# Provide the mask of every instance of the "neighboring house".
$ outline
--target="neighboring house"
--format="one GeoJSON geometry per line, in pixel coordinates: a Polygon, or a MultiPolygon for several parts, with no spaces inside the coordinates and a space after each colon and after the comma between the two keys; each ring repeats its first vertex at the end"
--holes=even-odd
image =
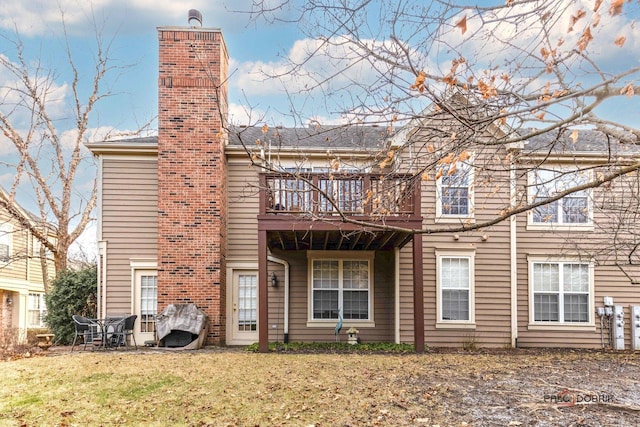
{"type": "MultiPolygon", "coordinates": [[[[274,129],[242,128],[228,135],[221,127],[227,111],[226,86],[228,57],[220,29],[159,27],[159,136],[88,144],[99,161],[99,315],[137,314],[136,341],[154,339],[154,316],[168,304],[193,302],[210,316],[209,344],[241,345],[259,341],[263,351],[268,341],[332,341],[338,317],[344,318],[344,330],[356,326],[362,341],[413,342],[419,352],[425,346],[461,346],[466,342],[484,346],[533,346],[600,347],[601,325],[595,311],[607,295],[620,305],[640,304],[640,297],[629,279],[614,267],[597,267],[579,242],[568,250],[566,237],[592,232],[599,215],[581,192],[530,213],[523,213],[479,231],[422,235],[406,231],[428,225],[482,222],[491,219],[506,206],[516,206],[521,198],[544,197],[555,177],[553,170],[571,167],[577,161],[597,162],[598,149],[586,145],[577,153],[547,152],[544,138],[504,149],[493,171],[475,171],[464,162],[442,163],[443,175],[410,186],[401,171],[417,171],[427,152],[439,150],[423,143],[434,139],[427,121],[447,120],[435,112],[420,123],[411,123],[389,139],[385,128],[370,127],[274,129]],[[257,140],[264,156],[295,175],[269,172],[250,164],[243,142],[255,148],[257,140]],[[384,220],[387,229],[364,227],[336,217],[337,206],[352,219],[384,220]],[[523,174],[520,166],[545,154],[546,160],[538,174],[523,174]],[[388,163],[375,156],[386,143],[398,152],[388,163]],[[314,188],[333,196],[334,206],[314,188]],[[398,174],[388,173],[391,163],[398,174]]],[[[478,159],[488,154],[479,146],[468,155],[478,159]]]]}
{"type": "MultiPolygon", "coordinates": [[[[13,215],[9,213],[7,209],[0,207],[0,342],[17,338],[24,338],[28,329],[46,327],[44,323],[44,316],[46,312],[45,299],[45,288],[43,278],[43,270],[40,253],[40,242],[32,234],[25,225],[30,224],[35,227],[40,227],[41,221],[15,202],[10,204],[13,215]]],[[[52,257],[47,263],[48,273],[48,280],[52,280],[54,276],[54,265],[52,257]]],[[[0,197],[6,203],[9,199],[8,194],[0,186],[0,197]]]]}

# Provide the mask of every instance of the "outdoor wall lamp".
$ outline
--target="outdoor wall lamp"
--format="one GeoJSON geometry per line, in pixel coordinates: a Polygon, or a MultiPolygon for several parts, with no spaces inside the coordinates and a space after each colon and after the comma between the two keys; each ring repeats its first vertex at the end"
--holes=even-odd
{"type": "Polygon", "coordinates": [[[13,301],[13,300],[11,296],[7,296],[6,299],[6,304],[10,306],[12,305],[13,301]]]}
{"type": "Polygon", "coordinates": [[[272,272],[271,279],[271,286],[273,287],[277,287],[278,283],[278,281],[277,277],[274,272],[272,272]]]}

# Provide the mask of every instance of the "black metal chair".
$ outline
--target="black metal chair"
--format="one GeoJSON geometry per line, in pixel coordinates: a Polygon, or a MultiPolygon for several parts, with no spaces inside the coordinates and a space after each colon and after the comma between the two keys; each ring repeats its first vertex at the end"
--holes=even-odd
{"type": "Polygon", "coordinates": [[[72,318],[74,322],[75,330],[75,334],[71,350],[72,352],[77,342],[78,337],[82,337],[84,345],[83,349],[86,349],[87,344],[90,343],[93,345],[95,339],[102,340],[102,329],[98,323],[88,318],[78,315],[73,315],[72,318]]]}
{"type": "Polygon", "coordinates": [[[123,319],[115,325],[113,332],[110,337],[110,342],[112,347],[117,348],[122,345],[128,347],[127,337],[131,336],[134,343],[135,349],[137,349],[137,344],[135,340],[134,330],[135,320],[137,319],[137,315],[132,315],[123,319]]]}

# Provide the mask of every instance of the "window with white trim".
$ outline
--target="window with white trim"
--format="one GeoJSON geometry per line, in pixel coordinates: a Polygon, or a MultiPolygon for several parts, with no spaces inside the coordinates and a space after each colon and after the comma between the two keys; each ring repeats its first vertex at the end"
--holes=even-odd
{"type": "Polygon", "coordinates": [[[155,272],[152,274],[142,274],[140,277],[140,329],[141,332],[155,332],[156,328],[157,302],[157,275],[155,272]]]}
{"type": "Polygon", "coordinates": [[[33,292],[28,294],[27,315],[28,328],[42,328],[46,326],[44,321],[46,313],[45,294],[43,293],[33,292]]]}
{"type": "Polygon", "coordinates": [[[13,234],[13,228],[12,224],[4,222],[0,224],[0,261],[7,261],[11,258],[13,234]]]}
{"type": "Polygon", "coordinates": [[[473,169],[469,163],[461,162],[457,162],[452,164],[445,164],[441,166],[438,171],[439,178],[436,183],[438,199],[437,200],[436,212],[437,216],[457,218],[467,218],[473,216],[473,169]]]}
{"type": "Polygon", "coordinates": [[[558,262],[532,262],[530,276],[533,297],[533,321],[543,323],[590,323],[590,297],[591,281],[590,264],[572,261],[560,261],[558,262]]]}
{"type": "MultiPolygon", "coordinates": [[[[578,224],[591,224],[591,212],[590,191],[586,189],[572,193],[560,199],[534,209],[531,213],[531,224],[557,224],[561,225],[578,224]]],[[[568,171],[540,169],[530,172],[530,203],[535,203],[577,186],[585,184],[589,181],[589,174],[585,171],[568,171]]]]}
{"type": "Polygon", "coordinates": [[[438,296],[439,300],[438,309],[438,321],[445,323],[474,323],[474,254],[446,253],[437,253],[438,271],[438,296]]]}
{"type": "Polygon", "coordinates": [[[367,321],[372,320],[371,311],[371,261],[367,259],[311,259],[311,320],[337,320],[340,312],[344,320],[367,321]]]}

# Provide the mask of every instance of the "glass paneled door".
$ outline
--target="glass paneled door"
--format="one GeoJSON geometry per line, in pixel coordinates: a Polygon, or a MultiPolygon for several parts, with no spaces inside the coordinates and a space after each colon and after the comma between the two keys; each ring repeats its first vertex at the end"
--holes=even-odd
{"type": "Polygon", "coordinates": [[[233,272],[232,309],[232,333],[231,342],[234,344],[250,344],[258,341],[258,272],[253,270],[237,270],[233,272]]]}
{"type": "Polygon", "coordinates": [[[138,315],[134,327],[135,338],[137,343],[155,340],[157,305],[157,271],[153,270],[135,270],[134,313],[138,315]]]}

